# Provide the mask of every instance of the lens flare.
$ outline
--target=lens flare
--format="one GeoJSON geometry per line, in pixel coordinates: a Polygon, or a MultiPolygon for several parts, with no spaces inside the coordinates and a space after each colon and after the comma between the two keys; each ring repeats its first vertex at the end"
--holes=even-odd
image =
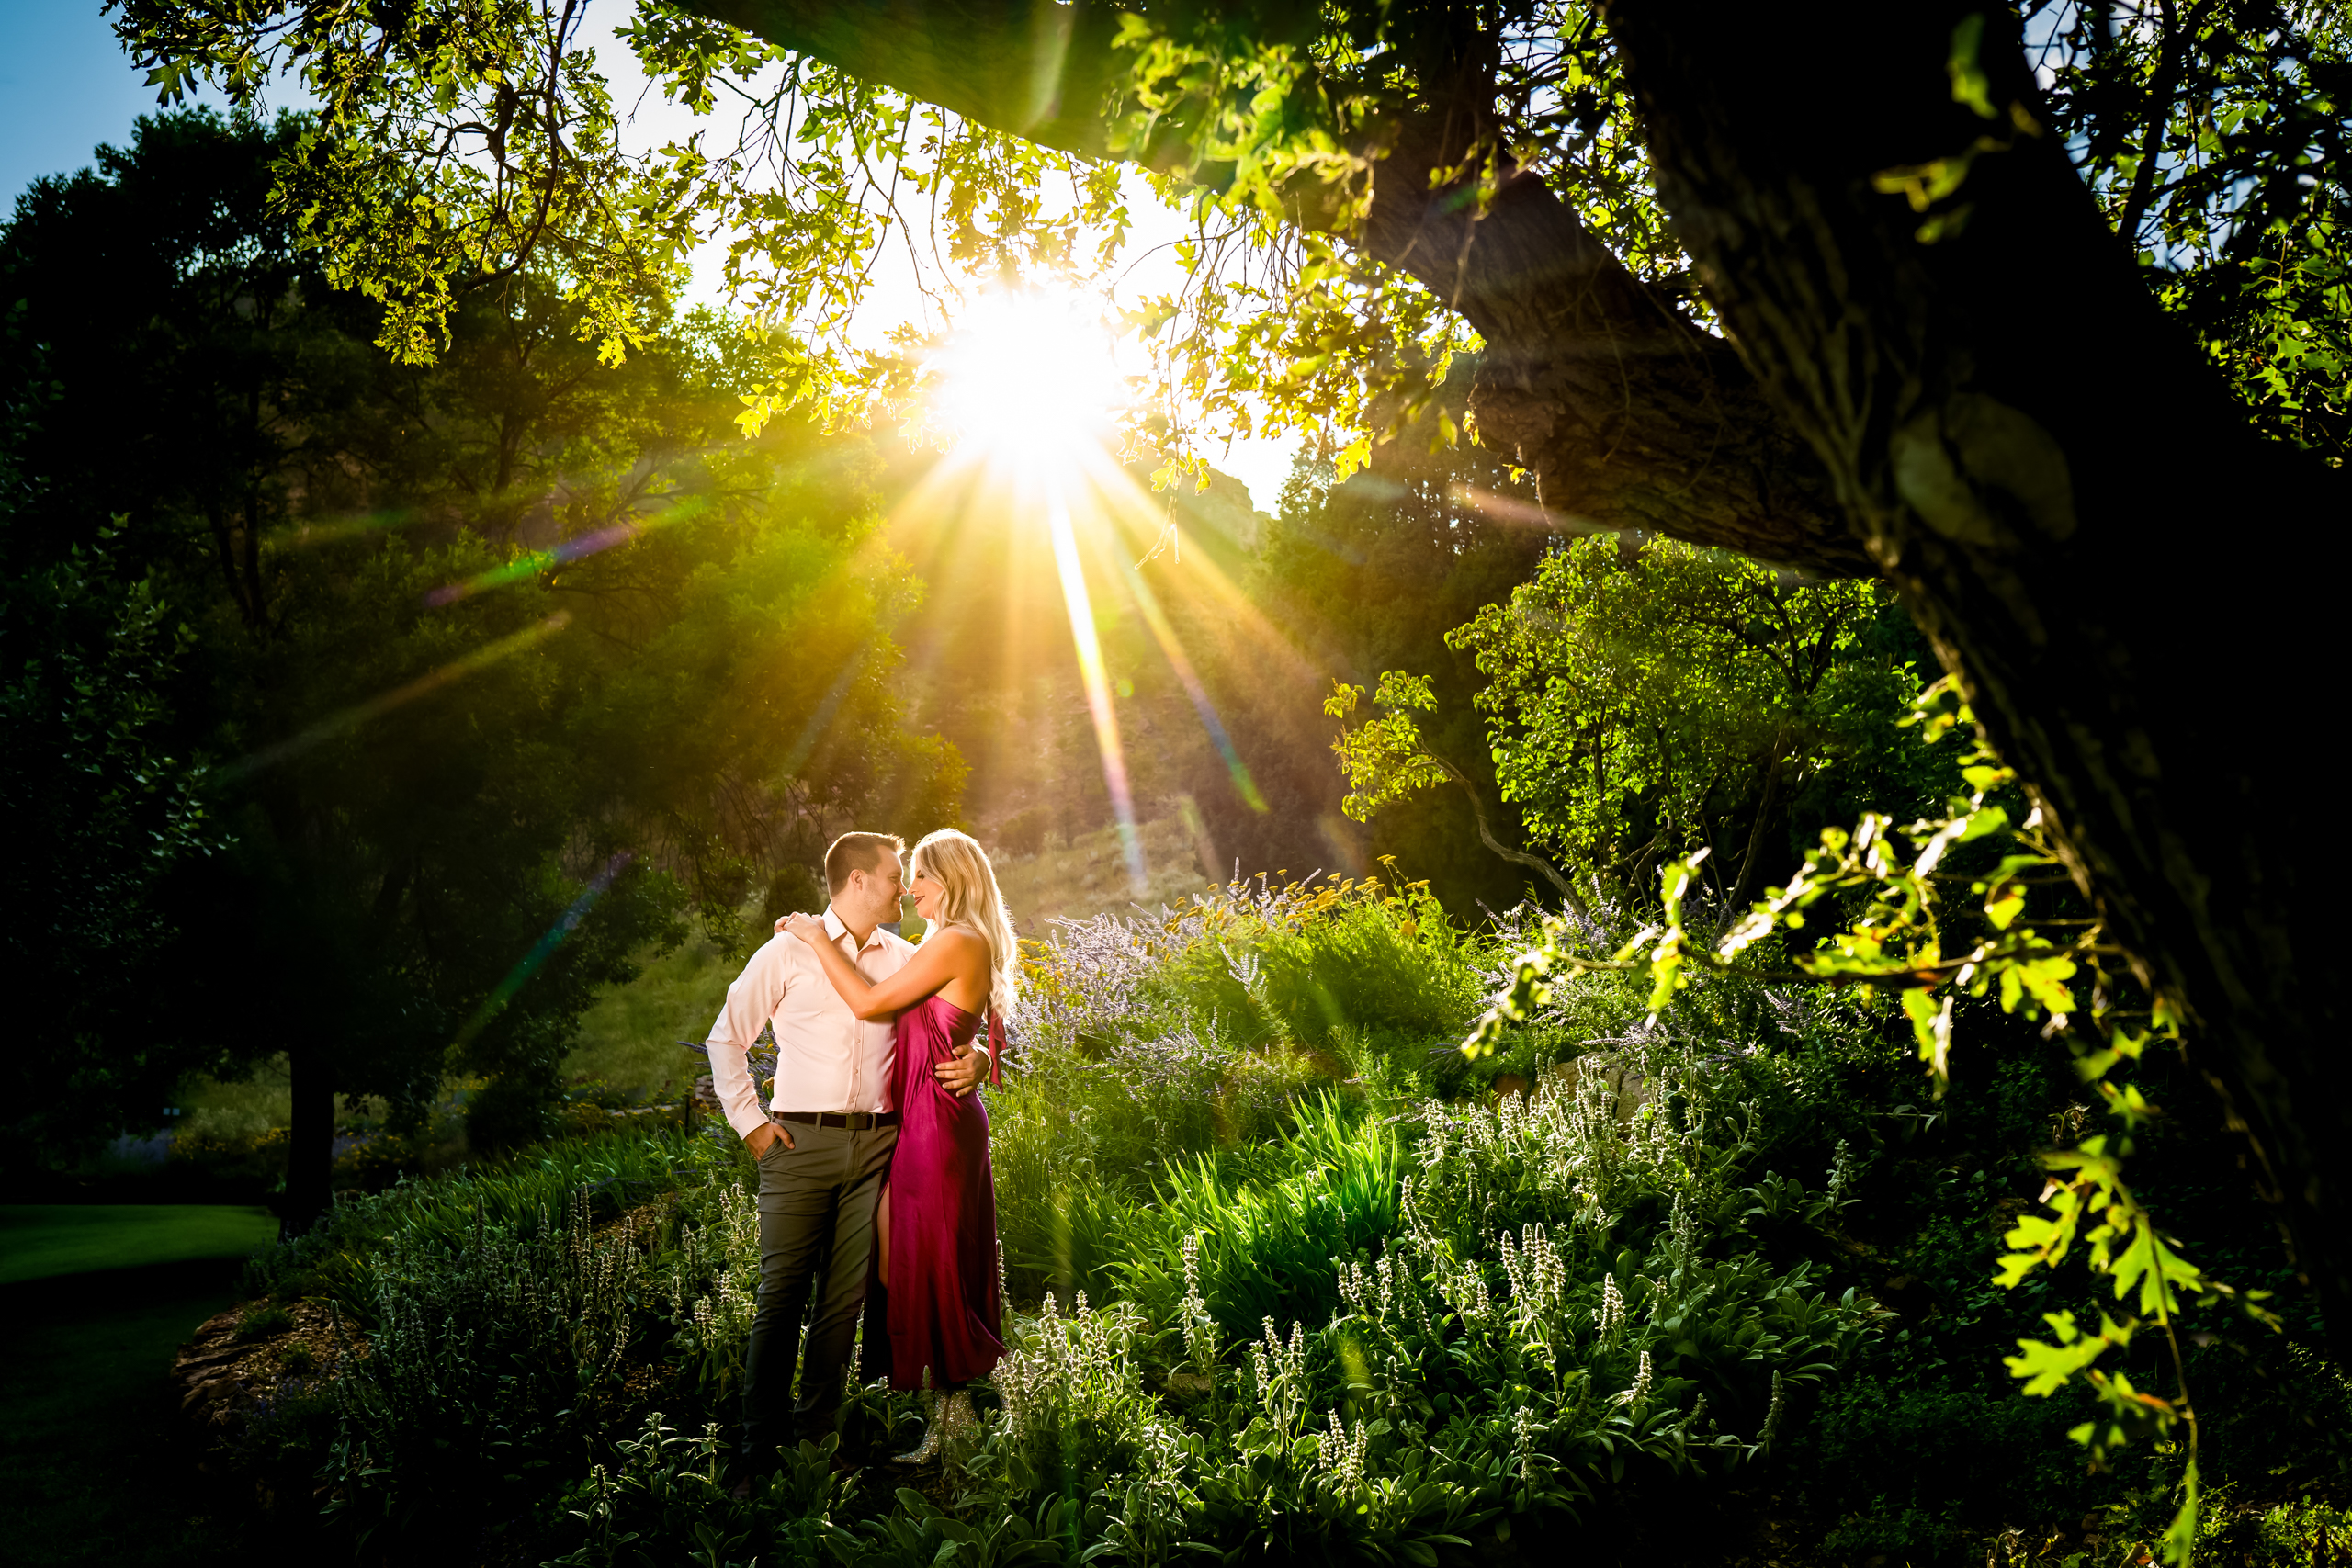
{"type": "Polygon", "coordinates": [[[457,583],[448,584],[425,593],[424,602],[430,607],[441,607],[534,576],[639,537],[655,528],[692,518],[707,509],[708,502],[695,496],[651,517],[623,522],[565,540],[547,551],[526,551],[512,561],[457,583]]]}
{"type": "Polygon", "coordinates": [[[1269,808],[1222,723],[1221,718],[1149,584],[1136,567],[1130,565],[1126,573],[1129,590],[1147,624],[1193,705],[1202,726],[1227,766],[1237,793],[1251,810],[1263,814],[1269,808]]]}
{"type": "Polygon", "coordinates": [[[569,612],[558,612],[534,626],[490,644],[394,690],[339,711],[285,740],[251,754],[221,769],[222,778],[240,778],[286,760],[548,638],[570,624],[569,612]]]}
{"type": "Polygon", "coordinates": [[[1506,496],[1457,481],[1448,487],[1448,499],[1453,503],[1476,510],[1497,521],[1510,525],[1544,529],[1548,532],[1582,534],[1596,531],[1596,525],[1589,520],[1573,514],[1560,513],[1518,499],[1506,496]]]}
{"type": "Polygon", "coordinates": [[[407,525],[421,514],[413,509],[402,509],[339,517],[295,522],[265,535],[264,543],[277,548],[298,548],[329,545],[352,538],[368,536],[407,525]]]}
{"type": "Polygon", "coordinates": [[[615,854],[583,889],[559,921],[546,932],[514,967],[498,984],[457,1036],[452,1044],[462,1046],[480,1033],[579,926],[632,856],[627,851],[615,854]]]}
{"type": "Polygon", "coordinates": [[[1132,890],[1139,897],[1147,886],[1147,872],[1125,761],[1090,599],[1084,581],[1069,510],[1058,485],[1048,495],[1048,526],[1107,787],[1111,798],[1132,890]]]}

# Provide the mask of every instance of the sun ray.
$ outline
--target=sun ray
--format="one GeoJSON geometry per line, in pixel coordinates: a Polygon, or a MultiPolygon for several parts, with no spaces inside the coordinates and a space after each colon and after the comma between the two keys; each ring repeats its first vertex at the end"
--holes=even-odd
{"type": "Polygon", "coordinates": [[[401,686],[330,715],[285,740],[265,748],[222,768],[220,777],[232,780],[269,767],[546,639],[570,624],[570,613],[560,611],[538,623],[473,651],[401,686]]]}
{"type": "MultiPolygon", "coordinates": [[[[1319,685],[1323,675],[1302,651],[1298,642],[1266,615],[1207,554],[1197,550],[1183,553],[1177,578],[1190,592],[1207,599],[1222,619],[1250,642],[1259,655],[1278,662],[1288,677],[1304,682],[1308,688],[1319,685]]],[[[1148,547],[1164,526],[1161,512],[1130,474],[1098,451],[1088,456],[1084,470],[1108,505],[1111,519],[1125,527],[1129,543],[1140,550],[1148,547]]]]}
{"type": "Polygon", "coordinates": [[[530,951],[503,978],[456,1036],[452,1045],[462,1047],[481,1032],[579,926],[632,857],[628,851],[616,853],[589,883],[555,925],[540,937],[530,951]]]}
{"type": "Polygon", "coordinates": [[[1147,886],[1147,870],[1105,668],[1068,505],[1058,484],[1047,492],[1048,526],[1107,789],[1110,795],[1131,887],[1139,897],[1147,886]]]}
{"type": "Polygon", "coordinates": [[[1205,733],[1224,761],[1237,794],[1251,810],[1262,814],[1269,809],[1247,766],[1229,738],[1222,719],[1147,580],[1131,562],[1125,569],[1127,588],[1155,639],[1191,701],[1205,733]]]}

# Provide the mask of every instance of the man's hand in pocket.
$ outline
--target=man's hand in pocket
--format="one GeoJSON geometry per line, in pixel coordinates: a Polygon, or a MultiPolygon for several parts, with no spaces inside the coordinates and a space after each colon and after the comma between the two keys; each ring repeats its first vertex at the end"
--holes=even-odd
{"type": "Polygon", "coordinates": [[[768,1122],[753,1128],[744,1141],[756,1158],[764,1156],[771,1147],[779,1143],[787,1150],[796,1147],[791,1135],[775,1122],[768,1122]]]}

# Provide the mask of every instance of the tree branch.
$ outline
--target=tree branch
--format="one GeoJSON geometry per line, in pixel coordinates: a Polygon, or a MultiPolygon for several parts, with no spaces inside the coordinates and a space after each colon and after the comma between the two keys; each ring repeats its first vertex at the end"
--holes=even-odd
{"type": "MultiPolygon", "coordinates": [[[[1337,192],[1299,188],[1294,211],[1301,225],[1336,234],[1425,285],[1474,325],[1488,344],[1470,409],[1480,441],[1534,472],[1544,504],[1599,529],[1642,529],[1831,576],[1871,575],[1876,568],[1841,522],[1825,466],[1780,420],[1732,345],[1694,327],[1673,302],[1634,276],[1540,178],[1523,170],[1509,178],[1482,216],[1457,182],[1430,189],[1432,173],[1460,169],[1493,126],[1476,109],[1474,82],[1456,104],[1438,102],[1358,129],[1360,144],[1377,152],[1369,218],[1360,230],[1344,225],[1337,192]]],[[[1114,46],[1122,13],[1108,6],[1035,0],[943,0],[919,7],[880,0],[679,0],[683,8],[987,126],[1058,151],[1173,171],[1188,169],[1193,151],[1182,118],[1162,122],[1144,148],[1114,148],[1106,109],[1125,88],[1129,62],[1114,46]]],[[[1225,171],[1203,166],[1190,176],[1214,186],[1225,171]]]]}
{"type": "Polygon", "coordinates": [[[1589,919],[1589,909],[1573,886],[1554,866],[1539,856],[1504,845],[1494,835],[1477,789],[1470,778],[1448,761],[1424,750],[1421,755],[1465,790],[1470,798],[1478,836],[1487,849],[1507,861],[1534,869],[1542,874],[1559,895],[1566,908],[1581,919],[1589,919]]]}

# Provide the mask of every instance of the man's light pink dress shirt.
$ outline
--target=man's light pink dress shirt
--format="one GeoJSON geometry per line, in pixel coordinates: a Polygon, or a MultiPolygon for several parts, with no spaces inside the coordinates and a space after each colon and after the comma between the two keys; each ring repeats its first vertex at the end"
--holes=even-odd
{"type": "MultiPolygon", "coordinates": [[[[771,1021],[778,1048],[778,1065],[770,1107],[776,1111],[888,1111],[895,1022],[859,1021],[825,976],[817,953],[797,937],[779,933],[759,950],[733,983],[707,1040],[714,1086],[730,1125],[742,1137],[767,1120],[748,1068],[746,1052],[771,1021]]],[[[881,982],[902,968],[916,953],[913,944],[876,928],[862,950],[853,950],[848,931],[830,907],[823,919],[827,933],[869,981],[881,982]]]]}

